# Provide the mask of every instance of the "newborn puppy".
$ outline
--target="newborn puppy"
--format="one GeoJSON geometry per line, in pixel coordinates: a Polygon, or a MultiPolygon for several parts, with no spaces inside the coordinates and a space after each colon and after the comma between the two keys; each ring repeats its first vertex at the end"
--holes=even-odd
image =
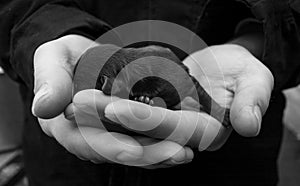
{"type": "Polygon", "coordinates": [[[95,88],[103,91],[104,94],[109,95],[113,95],[141,102],[155,106],[163,106],[165,102],[165,107],[169,109],[176,110],[180,110],[180,103],[184,98],[189,96],[200,103],[199,111],[204,111],[219,121],[226,127],[230,127],[229,113],[229,109],[221,107],[218,103],[216,103],[193,76],[189,75],[189,70],[177,57],[172,51],[167,48],[156,46],[150,46],[138,48],[122,48],[112,45],[104,45],[90,49],[87,51],[80,61],[85,60],[83,61],[93,60],[102,65],[96,81],[95,88]]]}

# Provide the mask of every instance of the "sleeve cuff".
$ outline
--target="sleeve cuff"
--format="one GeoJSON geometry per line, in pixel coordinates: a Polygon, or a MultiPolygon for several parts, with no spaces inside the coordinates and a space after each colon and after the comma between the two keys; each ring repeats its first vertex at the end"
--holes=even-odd
{"type": "Polygon", "coordinates": [[[64,35],[72,33],[75,34],[77,33],[82,35],[91,39],[95,39],[111,28],[105,23],[87,13],[76,8],[53,4],[43,6],[37,11],[20,24],[15,26],[12,31],[11,50],[11,58],[10,60],[14,69],[27,86],[33,87],[33,56],[36,49],[39,46],[44,43],[58,38],[64,35]]]}
{"type": "Polygon", "coordinates": [[[262,22],[254,18],[248,18],[239,22],[235,29],[235,36],[240,36],[250,32],[261,33],[263,33],[263,26],[262,22]]]}

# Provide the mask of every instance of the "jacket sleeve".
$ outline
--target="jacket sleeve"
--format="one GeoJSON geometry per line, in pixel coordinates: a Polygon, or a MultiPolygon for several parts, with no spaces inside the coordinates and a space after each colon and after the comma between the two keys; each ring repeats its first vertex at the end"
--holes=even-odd
{"type": "Polygon", "coordinates": [[[79,6],[75,1],[63,0],[37,0],[5,0],[0,3],[0,53],[0,64],[10,76],[24,83],[29,87],[33,87],[33,56],[37,47],[46,42],[70,33],[83,35],[92,39],[96,38],[109,29],[108,25],[84,11],[79,6]]]}
{"type": "Polygon", "coordinates": [[[299,76],[300,72],[300,4],[298,0],[279,0],[281,1],[273,0],[239,0],[248,3],[257,19],[261,21],[263,25],[264,39],[264,50],[262,58],[262,62],[270,69],[274,76],[275,81],[274,94],[281,92],[284,89],[295,86],[300,82],[299,76]]]}

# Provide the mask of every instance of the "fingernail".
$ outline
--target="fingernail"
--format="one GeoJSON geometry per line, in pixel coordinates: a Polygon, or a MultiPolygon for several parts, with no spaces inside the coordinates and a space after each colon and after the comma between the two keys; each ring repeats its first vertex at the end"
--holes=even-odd
{"type": "Polygon", "coordinates": [[[191,162],[192,162],[193,159],[187,159],[189,160],[185,160],[182,164],[187,164],[191,162]]]}
{"type": "Polygon", "coordinates": [[[93,160],[91,160],[89,161],[95,164],[99,164],[99,161],[93,160]]]}
{"type": "Polygon", "coordinates": [[[133,107],[135,108],[131,108],[137,110],[133,112],[134,116],[141,120],[145,120],[149,118],[150,116],[151,118],[151,111],[150,107],[144,104],[139,105],[139,104],[135,106],[133,107]]]}
{"type": "Polygon", "coordinates": [[[122,152],[118,155],[116,157],[117,160],[123,162],[129,162],[138,160],[140,157],[137,156],[124,151],[125,152],[122,152]]]}
{"type": "Polygon", "coordinates": [[[206,148],[203,148],[201,144],[198,146],[198,151],[201,152],[206,150],[206,148]]]}
{"type": "Polygon", "coordinates": [[[75,120],[75,116],[74,113],[69,114],[65,115],[65,117],[66,119],[71,121],[75,120]]]}
{"type": "Polygon", "coordinates": [[[170,166],[174,165],[178,165],[190,163],[192,160],[192,159],[185,160],[179,161],[177,161],[173,159],[168,159],[170,160],[167,160],[161,163],[167,165],[172,165],[170,166]]]}
{"type": "Polygon", "coordinates": [[[67,120],[69,120],[73,121],[75,118],[74,107],[73,109],[74,106],[73,105],[69,105],[65,110],[64,115],[67,120]]]}
{"type": "Polygon", "coordinates": [[[81,156],[77,156],[77,158],[83,161],[87,161],[87,159],[81,156]]]}
{"type": "Polygon", "coordinates": [[[193,161],[193,159],[190,159],[186,161],[185,164],[187,164],[193,161]]]}
{"type": "Polygon", "coordinates": [[[171,159],[170,162],[177,165],[186,163],[186,161],[185,160],[179,161],[173,160],[175,159],[171,159]]]}
{"type": "Polygon", "coordinates": [[[35,95],[33,100],[32,107],[32,113],[35,117],[36,116],[35,109],[37,103],[43,99],[48,96],[49,92],[49,89],[48,84],[43,84],[38,90],[35,95]]]}
{"type": "Polygon", "coordinates": [[[261,127],[262,118],[261,111],[259,107],[259,106],[256,105],[254,108],[253,112],[256,118],[257,122],[257,130],[256,135],[258,135],[260,131],[261,127]]]}

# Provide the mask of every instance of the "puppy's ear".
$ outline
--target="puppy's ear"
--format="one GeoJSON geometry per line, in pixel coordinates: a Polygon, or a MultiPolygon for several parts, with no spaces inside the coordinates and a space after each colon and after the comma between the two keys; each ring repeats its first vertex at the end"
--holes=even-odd
{"type": "Polygon", "coordinates": [[[104,81],[102,88],[103,93],[107,95],[112,95],[122,97],[127,95],[121,95],[124,93],[128,94],[127,86],[126,88],[125,82],[124,82],[119,78],[111,78],[103,75],[104,81]]]}
{"type": "Polygon", "coordinates": [[[101,90],[102,90],[104,94],[109,95],[111,95],[111,91],[112,87],[113,79],[106,76],[103,76],[102,79],[103,82],[101,90]]]}

